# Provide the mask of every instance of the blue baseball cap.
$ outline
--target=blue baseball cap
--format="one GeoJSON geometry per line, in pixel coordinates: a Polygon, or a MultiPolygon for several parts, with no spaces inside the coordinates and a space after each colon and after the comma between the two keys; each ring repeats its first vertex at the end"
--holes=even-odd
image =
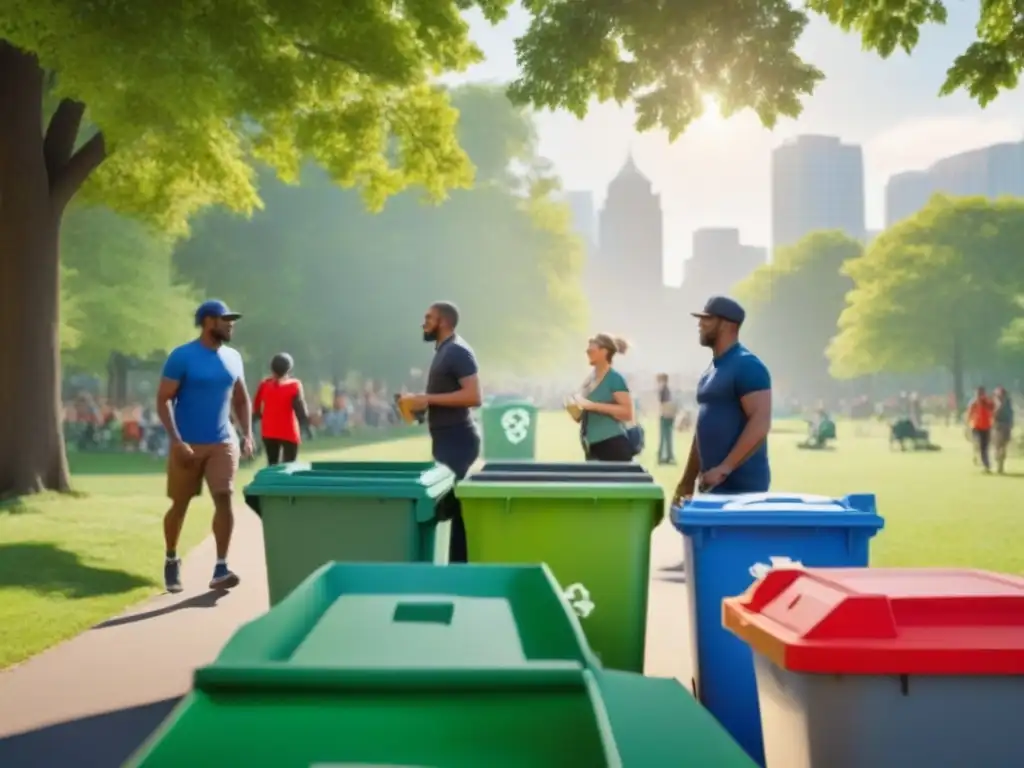
{"type": "Polygon", "coordinates": [[[712,296],[706,303],[703,311],[691,313],[694,317],[707,318],[711,317],[718,318],[740,325],[745,321],[745,311],[739,303],[732,299],[725,296],[712,296]]]}
{"type": "Polygon", "coordinates": [[[242,317],[241,313],[233,312],[223,301],[214,299],[203,302],[197,309],[195,313],[195,325],[198,326],[202,325],[203,320],[209,317],[230,320],[236,320],[242,317]]]}

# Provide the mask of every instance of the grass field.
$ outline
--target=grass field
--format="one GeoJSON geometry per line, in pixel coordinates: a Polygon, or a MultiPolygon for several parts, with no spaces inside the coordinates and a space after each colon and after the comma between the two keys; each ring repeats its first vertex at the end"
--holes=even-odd
{"type": "MultiPolygon", "coordinates": [[[[142,455],[75,455],[73,469],[78,498],[46,496],[0,508],[0,670],[92,626],[160,589],[161,518],[166,507],[161,463],[142,455]]],[[[771,446],[774,490],[835,495],[871,491],[878,496],[880,513],[886,518],[886,529],[872,542],[875,565],[969,566],[1024,574],[1024,549],[1018,545],[1024,535],[1024,458],[1012,463],[1006,476],[984,476],[972,464],[970,447],[958,429],[937,430],[934,437],[944,450],[934,453],[890,452],[882,425],[873,425],[867,435],[857,435],[853,425],[841,424],[837,449],[819,452],[797,450],[805,429],[800,422],[780,422],[774,431],[771,446]]],[[[312,444],[308,456],[377,459],[420,459],[429,456],[429,442],[422,436],[395,438],[385,442],[323,442],[312,444]]],[[[580,455],[575,429],[562,414],[543,414],[540,422],[539,460],[575,460],[580,455]]],[[[199,501],[184,530],[183,552],[207,535],[210,518],[209,499],[199,501]]],[[[680,467],[658,467],[653,460],[655,434],[652,428],[644,462],[668,491],[676,485],[680,467]]],[[[684,457],[690,435],[681,435],[676,454],[684,457]]],[[[243,482],[254,470],[246,468],[243,482]]]]}

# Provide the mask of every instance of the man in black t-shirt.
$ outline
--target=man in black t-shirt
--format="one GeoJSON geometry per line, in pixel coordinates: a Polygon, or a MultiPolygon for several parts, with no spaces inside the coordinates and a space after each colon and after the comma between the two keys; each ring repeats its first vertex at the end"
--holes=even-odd
{"type": "MultiPolygon", "coordinates": [[[[434,459],[452,469],[459,480],[463,479],[480,455],[480,437],[471,416],[471,409],[480,406],[482,401],[477,362],[472,349],[455,331],[459,321],[459,311],[453,303],[442,301],[431,305],[425,314],[422,328],[424,341],[435,343],[435,354],[427,376],[426,394],[403,395],[399,403],[412,412],[426,411],[434,459]]],[[[450,562],[467,562],[465,529],[457,502],[453,507],[450,562]]]]}

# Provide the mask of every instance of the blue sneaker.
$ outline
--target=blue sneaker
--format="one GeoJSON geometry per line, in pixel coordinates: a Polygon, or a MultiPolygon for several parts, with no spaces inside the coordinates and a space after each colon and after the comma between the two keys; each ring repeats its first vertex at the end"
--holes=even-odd
{"type": "Polygon", "coordinates": [[[216,564],[213,576],[209,585],[210,589],[226,590],[236,587],[240,582],[239,577],[228,568],[226,564],[216,564]]]}
{"type": "Polygon", "coordinates": [[[181,560],[177,558],[173,559],[165,559],[164,574],[165,584],[165,588],[168,593],[179,593],[183,591],[183,587],[181,583],[180,574],[181,560]]]}

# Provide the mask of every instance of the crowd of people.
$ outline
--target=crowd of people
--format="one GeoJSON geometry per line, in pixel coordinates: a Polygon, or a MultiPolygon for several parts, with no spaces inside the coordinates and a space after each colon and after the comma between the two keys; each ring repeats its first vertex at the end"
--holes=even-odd
{"type": "MultiPolygon", "coordinates": [[[[171,505],[164,519],[166,589],[172,592],[182,591],[177,543],[190,503],[206,483],[215,504],[213,527],[217,555],[210,589],[230,589],[240,580],[226,563],[233,525],[232,503],[239,460],[253,457],[261,442],[270,464],[297,459],[302,439],[319,430],[337,436],[357,427],[383,428],[414,419],[427,424],[434,458],[463,478],[480,455],[480,435],[473,411],[482,404],[478,365],[471,346],[456,330],[460,313],[449,301],[430,305],[422,325],[423,340],[434,345],[433,361],[426,375],[394,394],[385,383],[368,381],[358,387],[320,386],[312,399],[292,373],[294,363],[288,354],[276,355],[250,400],[241,355],[228,345],[240,315],[216,299],[203,303],[194,313],[199,336],[170,352],[161,375],[154,409],[136,404],[117,409],[84,392],[66,408],[70,443],[83,450],[115,446],[167,455],[167,490],[171,505]]],[[[630,461],[645,449],[645,435],[639,419],[649,407],[658,415],[658,463],[675,464],[674,434],[694,428],[673,499],[676,504],[696,493],[767,492],[771,477],[767,445],[773,414],[799,403],[773,403],[771,377],[765,364],[738,339],[746,314],[735,300],[716,295],[695,315],[699,342],[712,353],[710,361],[691,395],[678,389],[667,374],[657,374],[647,387],[617,370],[614,362],[629,349],[625,340],[602,333],[591,337],[585,351],[590,371],[582,387],[563,398],[561,404],[579,426],[581,453],[586,461],[630,461]]],[[[990,396],[980,387],[967,410],[966,425],[977,447],[976,460],[990,471],[989,445],[994,448],[996,470],[1002,472],[1013,427],[1013,404],[1003,387],[990,396]]],[[[863,397],[839,406],[853,419],[885,418],[895,412],[923,425],[927,401],[912,393],[880,404],[863,397]]],[[[452,523],[450,562],[467,561],[465,534],[457,499],[449,513],[452,523]]],[[[550,393],[533,393],[540,406],[550,405],[550,393]]]]}

